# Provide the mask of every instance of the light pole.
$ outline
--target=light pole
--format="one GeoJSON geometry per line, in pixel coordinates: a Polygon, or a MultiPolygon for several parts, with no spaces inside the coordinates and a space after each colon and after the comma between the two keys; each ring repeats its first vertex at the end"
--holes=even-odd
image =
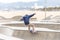
{"type": "Polygon", "coordinates": [[[45,20],[46,18],[46,5],[47,7],[46,3],[47,5],[47,0],[45,0],[45,20]]]}

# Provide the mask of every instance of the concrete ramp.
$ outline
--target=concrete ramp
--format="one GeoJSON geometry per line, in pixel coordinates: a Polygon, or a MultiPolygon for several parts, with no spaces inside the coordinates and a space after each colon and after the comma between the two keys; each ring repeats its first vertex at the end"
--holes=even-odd
{"type": "Polygon", "coordinates": [[[14,32],[14,36],[19,38],[23,38],[25,40],[60,40],[60,33],[54,32],[38,32],[33,34],[28,31],[17,30],[14,32]]]}
{"type": "MultiPolygon", "coordinates": [[[[2,37],[2,39],[10,40],[14,39],[12,40],[17,40],[14,38],[18,37],[18,39],[19,40],[19,38],[21,38],[25,40],[60,40],[60,30],[54,30],[46,28],[44,28],[36,27],[35,30],[38,31],[37,34],[31,34],[28,30],[27,32],[28,28],[29,27],[21,27],[15,26],[17,27],[12,26],[8,26],[2,25],[0,27],[9,29],[15,32],[12,33],[14,37],[10,36],[6,36],[2,35],[0,38],[2,37]],[[4,37],[3,38],[3,36],[4,36],[4,37]]],[[[9,30],[8,29],[8,31],[9,31],[9,30]]],[[[10,30],[10,32],[11,32],[11,31],[10,30]]]]}
{"type": "Polygon", "coordinates": [[[8,36],[1,34],[0,35],[0,39],[7,40],[22,40],[24,39],[15,38],[17,37],[8,36]]]}
{"type": "MultiPolygon", "coordinates": [[[[41,32],[39,31],[48,32],[60,32],[60,30],[54,30],[46,28],[40,28],[36,27],[35,30],[36,31],[41,32]]],[[[14,30],[28,30],[28,27],[8,27],[14,30]]]]}
{"type": "MultiPolygon", "coordinates": [[[[22,31],[28,30],[28,27],[20,27],[14,26],[16,27],[12,26],[7,26],[1,25],[0,27],[1,27],[5,28],[3,27],[13,30],[24,30],[22,31]]],[[[46,28],[35,27],[35,31],[41,32],[39,31],[48,32],[60,32],[60,30],[54,30],[46,28]]]]}

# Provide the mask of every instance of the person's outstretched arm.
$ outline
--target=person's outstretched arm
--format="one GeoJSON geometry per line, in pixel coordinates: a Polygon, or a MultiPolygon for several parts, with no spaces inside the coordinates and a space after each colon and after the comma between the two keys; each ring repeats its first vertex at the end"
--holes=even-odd
{"type": "Polygon", "coordinates": [[[31,17],[35,15],[35,13],[31,15],[28,16],[31,17]]]}

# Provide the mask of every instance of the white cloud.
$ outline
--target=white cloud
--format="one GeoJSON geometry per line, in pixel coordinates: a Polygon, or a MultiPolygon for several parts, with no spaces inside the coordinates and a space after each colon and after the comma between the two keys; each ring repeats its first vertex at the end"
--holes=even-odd
{"type": "Polygon", "coordinates": [[[4,3],[8,3],[17,2],[28,2],[39,1],[37,0],[0,0],[0,2],[4,3]]]}

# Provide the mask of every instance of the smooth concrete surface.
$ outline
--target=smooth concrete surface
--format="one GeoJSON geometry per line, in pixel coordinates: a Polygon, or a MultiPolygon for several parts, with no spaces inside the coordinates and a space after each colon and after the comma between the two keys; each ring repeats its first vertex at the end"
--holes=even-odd
{"type": "MultiPolygon", "coordinates": [[[[7,26],[7,25],[0,25],[9,29],[9,30],[13,30],[14,32],[13,32],[13,35],[14,37],[21,38],[25,40],[60,40],[60,23],[56,24],[54,23],[54,24],[51,24],[51,23],[50,24],[40,24],[36,26],[37,28],[36,30],[41,30],[33,34],[33,33],[30,33],[25,27],[22,27],[20,26],[18,27],[18,25],[15,26],[10,26],[9,25],[7,26]],[[52,30],[56,32],[51,32],[51,31],[48,31],[48,30],[52,30]],[[45,31],[46,29],[48,32],[45,31]],[[41,27],[42,29],[40,29],[41,27]],[[24,31],[24,30],[26,30],[24,31]],[[58,30],[56,31],[56,30],[58,30]],[[39,27],[38,27],[39,26],[39,27]],[[38,28],[39,28],[39,29],[38,28]],[[42,30],[42,31],[41,31],[42,30]]],[[[37,23],[38,24],[38,23],[37,23]]],[[[13,24],[12,24],[13,25],[13,24]]],[[[10,31],[11,32],[11,31],[10,31]]]]}
{"type": "Polygon", "coordinates": [[[10,29],[6,28],[1,28],[0,26],[0,33],[1,33],[8,36],[12,36],[14,31],[10,29]]]}
{"type": "Polygon", "coordinates": [[[16,30],[13,36],[16,37],[21,38],[25,40],[60,40],[60,33],[54,32],[41,32],[33,33],[35,34],[28,32],[30,31],[20,31],[16,30]]]}
{"type": "Polygon", "coordinates": [[[23,40],[25,39],[17,38],[12,36],[8,36],[0,33],[0,39],[7,40],[23,40]]]}

